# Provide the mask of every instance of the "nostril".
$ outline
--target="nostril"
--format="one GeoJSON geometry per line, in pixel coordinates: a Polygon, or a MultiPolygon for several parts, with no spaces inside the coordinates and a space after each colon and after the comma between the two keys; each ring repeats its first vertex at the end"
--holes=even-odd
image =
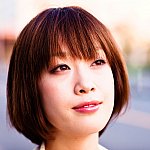
{"type": "Polygon", "coordinates": [[[80,93],[84,93],[86,92],[82,89],[81,88],[80,93]]]}
{"type": "Polygon", "coordinates": [[[91,91],[94,91],[96,89],[92,88],[91,87],[91,91]]]}
{"type": "Polygon", "coordinates": [[[91,91],[95,91],[95,88],[91,88],[91,90],[89,89],[85,89],[87,90],[82,89],[78,92],[82,93],[87,93],[91,91]]]}

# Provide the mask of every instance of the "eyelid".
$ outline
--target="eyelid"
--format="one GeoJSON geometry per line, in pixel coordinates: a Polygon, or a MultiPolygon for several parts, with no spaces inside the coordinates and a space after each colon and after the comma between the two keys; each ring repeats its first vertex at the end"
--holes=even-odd
{"type": "Polygon", "coordinates": [[[67,67],[68,68],[69,68],[69,69],[66,69],[67,70],[71,70],[69,66],[65,64],[59,64],[57,65],[51,69],[50,68],[50,73],[52,73],[64,71],[64,70],[57,71],[57,69],[63,66],[67,67]]]}
{"type": "Polygon", "coordinates": [[[95,60],[91,65],[91,66],[102,65],[106,64],[108,62],[106,60],[102,58],[99,58],[95,60]],[[96,64],[96,62],[98,62],[99,61],[103,64],[96,64]]]}

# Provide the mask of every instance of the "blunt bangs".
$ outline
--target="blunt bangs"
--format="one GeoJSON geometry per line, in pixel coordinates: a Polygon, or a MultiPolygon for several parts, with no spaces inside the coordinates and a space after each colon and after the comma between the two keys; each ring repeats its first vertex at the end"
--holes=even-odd
{"type": "Polygon", "coordinates": [[[31,25],[30,34],[32,35],[30,51],[33,63],[30,63],[36,66],[33,66],[34,71],[37,75],[39,77],[41,73],[44,68],[46,69],[50,66],[55,65],[55,60],[56,56],[60,58],[65,58],[70,57],[74,59],[78,59],[91,60],[97,58],[98,54],[98,50],[102,49],[105,53],[109,63],[111,65],[113,61],[112,56],[114,52],[116,47],[114,47],[113,39],[107,28],[98,20],[93,16],[86,11],[78,7],[65,7],[63,8],[53,8],[45,10],[41,13],[29,23],[31,25]]]}
{"type": "Polygon", "coordinates": [[[48,21],[53,21],[53,23],[50,23],[49,32],[50,37],[48,37],[50,42],[49,45],[50,46],[48,50],[50,54],[48,55],[50,56],[49,60],[50,60],[49,64],[52,65],[56,61],[52,58],[56,58],[53,56],[59,56],[57,57],[64,58],[71,57],[75,59],[81,59],[88,60],[96,58],[98,54],[96,50],[101,49],[100,38],[95,25],[94,26],[94,21],[98,24],[98,20],[93,20],[90,15],[88,17],[87,14],[89,12],[84,12],[84,11],[77,7],[73,7],[67,8],[69,7],[66,8],[60,8],[52,10],[52,12],[48,18],[47,17],[48,21]]]}

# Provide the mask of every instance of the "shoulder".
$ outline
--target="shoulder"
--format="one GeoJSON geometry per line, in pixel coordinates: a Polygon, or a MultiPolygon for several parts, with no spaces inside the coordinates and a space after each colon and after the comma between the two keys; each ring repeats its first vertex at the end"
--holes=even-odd
{"type": "Polygon", "coordinates": [[[99,150],[109,150],[101,145],[99,145],[99,150]]]}

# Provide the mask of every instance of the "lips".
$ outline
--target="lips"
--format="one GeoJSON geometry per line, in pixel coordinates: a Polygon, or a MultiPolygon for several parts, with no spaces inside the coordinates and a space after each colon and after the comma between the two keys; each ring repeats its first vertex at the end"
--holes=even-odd
{"type": "Polygon", "coordinates": [[[72,108],[76,111],[82,113],[89,113],[96,112],[99,108],[100,104],[102,104],[102,102],[96,101],[92,101],[88,102],[85,102],[78,105],[72,108]]]}

